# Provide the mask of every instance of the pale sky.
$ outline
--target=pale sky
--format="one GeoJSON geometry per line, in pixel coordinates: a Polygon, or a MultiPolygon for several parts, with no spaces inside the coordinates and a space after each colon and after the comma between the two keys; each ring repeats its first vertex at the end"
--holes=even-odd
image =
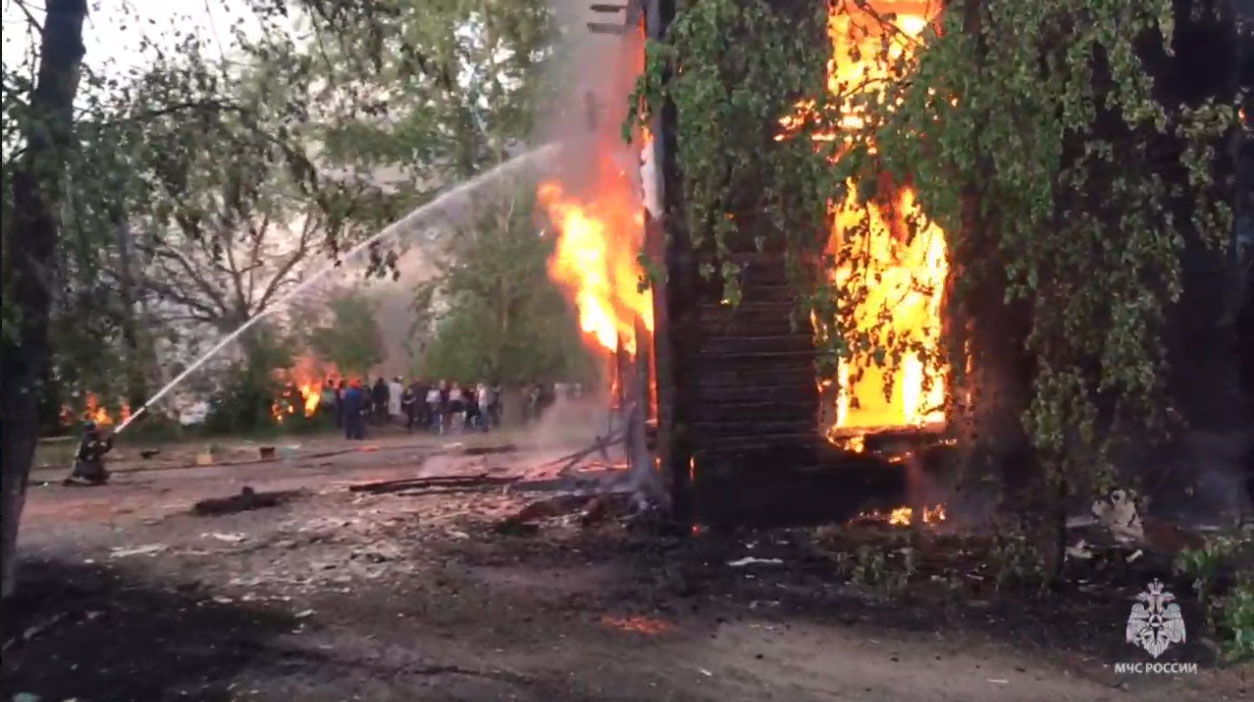
{"type": "MultiPolygon", "coordinates": [[[[242,17],[255,24],[255,20],[239,0],[94,0],[84,29],[85,61],[97,71],[112,63],[117,71],[140,66],[145,59],[139,48],[143,36],[160,45],[171,46],[171,27],[177,27],[180,32],[194,32],[201,35],[211,47],[217,42],[225,55],[231,53],[233,43],[230,28],[233,22],[242,17]]],[[[30,45],[25,16],[15,0],[3,0],[3,58],[6,66],[19,62],[30,45]]],[[[37,0],[26,3],[38,21],[43,22],[42,2],[37,0]]]]}

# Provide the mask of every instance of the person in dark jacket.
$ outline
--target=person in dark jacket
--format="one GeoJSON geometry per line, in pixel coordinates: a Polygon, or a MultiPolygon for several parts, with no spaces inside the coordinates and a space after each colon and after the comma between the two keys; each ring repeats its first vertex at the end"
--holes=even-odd
{"type": "Polygon", "coordinates": [[[345,427],[344,396],[347,389],[345,380],[341,379],[338,384],[335,392],[334,403],[335,420],[337,429],[341,429],[345,427]]]}
{"type": "Polygon", "coordinates": [[[431,421],[428,401],[428,397],[431,387],[430,383],[424,380],[419,380],[414,383],[415,403],[414,407],[416,418],[416,426],[423,428],[429,428],[431,421]]]}
{"type": "Polygon", "coordinates": [[[418,383],[415,381],[406,387],[400,398],[401,409],[407,419],[406,430],[412,432],[414,428],[418,413],[418,406],[419,402],[417,389],[418,383]]]}
{"type": "Polygon", "coordinates": [[[380,376],[374,385],[373,390],[374,417],[376,422],[380,424],[386,424],[388,413],[388,402],[390,393],[387,382],[380,376]]]}
{"type": "Polygon", "coordinates": [[[113,448],[113,436],[103,436],[95,422],[87,421],[84,427],[84,434],[77,451],[71,475],[65,479],[64,484],[69,485],[79,483],[91,485],[102,485],[108,481],[110,474],[104,465],[105,461],[104,456],[113,448]]]}
{"type": "Polygon", "coordinates": [[[465,421],[464,430],[469,431],[481,428],[482,418],[481,408],[479,398],[475,388],[471,386],[468,386],[462,390],[465,413],[465,421]]]}
{"type": "Polygon", "coordinates": [[[368,411],[369,402],[359,380],[353,380],[351,385],[344,394],[342,405],[346,438],[350,440],[364,440],[364,414],[368,411]]]}
{"type": "Polygon", "coordinates": [[[441,381],[439,389],[439,407],[438,411],[439,433],[442,434],[446,433],[450,427],[451,421],[451,390],[449,381],[441,381]]]}

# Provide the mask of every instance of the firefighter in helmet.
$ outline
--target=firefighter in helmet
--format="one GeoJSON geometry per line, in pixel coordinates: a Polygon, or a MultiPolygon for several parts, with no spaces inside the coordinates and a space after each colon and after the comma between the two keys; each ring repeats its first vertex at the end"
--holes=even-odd
{"type": "Polygon", "coordinates": [[[63,481],[67,485],[74,484],[79,482],[90,485],[100,485],[107,482],[110,474],[105,467],[105,455],[113,448],[113,436],[104,435],[94,421],[86,421],[84,428],[84,434],[76,454],[72,474],[63,481]]]}

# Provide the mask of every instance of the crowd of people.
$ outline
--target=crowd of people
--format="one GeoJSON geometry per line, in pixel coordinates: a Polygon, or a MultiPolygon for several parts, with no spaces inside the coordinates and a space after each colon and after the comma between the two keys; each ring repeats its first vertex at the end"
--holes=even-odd
{"type": "Polygon", "coordinates": [[[384,426],[401,424],[409,431],[421,430],[444,434],[456,431],[488,431],[500,425],[501,417],[500,389],[498,385],[483,383],[472,386],[460,386],[457,382],[442,381],[433,383],[415,380],[407,385],[398,377],[389,382],[381,377],[372,385],[366,386],[359,380],[334,382],[328,379],[320,399],[322,410],[333,414],[337,427],[343,429],[348,439],[363,439],[367,425],[384,426]]]}

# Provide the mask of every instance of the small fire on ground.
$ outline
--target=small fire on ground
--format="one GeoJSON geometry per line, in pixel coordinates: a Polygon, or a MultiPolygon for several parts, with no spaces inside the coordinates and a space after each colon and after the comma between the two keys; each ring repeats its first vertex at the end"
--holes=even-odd
{"type": "Polygon", "coordinates": [[[604,615],[601,620],[603,625],[620,631],[652,635],[660,635],[670,632],[675,627],[672,623],[666,620],[641,616],[634,616],[620,617],[608,615],[604,615]]]}
{"type": "MultiPolygon", "coordinates": [[[[887,512],[882,512],[877,510],[863,513],[858,516],[857,521],[883,522],[895,527],[905,527],[916,523],[915,509],[909,507],[899,507],[887,512]]],[[[935,524],[946,521],[947,516],[944,504],[938,504],[933,507],[923,507],[921,511],[921,524],[935,524]]]]}
{"type": "Polygon", "coordinates": [[[284,388],[279,398],[275,399],[271,406],[271,413],[276,422],[282,422],[288,417],[300,416],[310,418],[316,415],[321,404],[321,394],[326,381],[335,381],[339,376],[333,366],[325,366],[310,358],[300,358],[292,368],[276,371],[275,376],[284,388]]]}

